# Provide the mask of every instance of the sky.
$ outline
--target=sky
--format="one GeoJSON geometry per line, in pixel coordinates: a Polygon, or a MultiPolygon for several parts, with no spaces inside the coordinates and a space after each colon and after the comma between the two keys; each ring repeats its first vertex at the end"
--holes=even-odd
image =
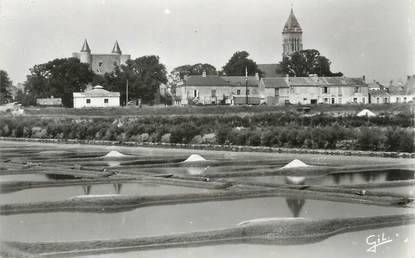
{"type": "Polygon", "coordinates": [[[169,71],[178,66],[186,64],[209,63],[220,69],[224,66],[234,52],[244,50],[250,53],[250,58],[259,63],[275,63],[281,61],[282,45],[282,29],[289,15],[291,5],[303,31],[303,44],[305,49],[316,49],[332,61],[332,71],[339,71],[350,77],[360,77],[364,75],[370,80],[375,79],[384,82],[391,80],[405,80],[407,75],[415,74],[415,0],[234,0],[73,0],[69,1],[45,0],[0,0],[0,69],[7,71],[14,83],[23,82],[32,66],[58,58],[71,57],[73,52],[79,52],[86,37],[93,53],[110,53],[117,39],[124,54],[131,54],[133,58],[149,55],[158,55],[169,71]]]}

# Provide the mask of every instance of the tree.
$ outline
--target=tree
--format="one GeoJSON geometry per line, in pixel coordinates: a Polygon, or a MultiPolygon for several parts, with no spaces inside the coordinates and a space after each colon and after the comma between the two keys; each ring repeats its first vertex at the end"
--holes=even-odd
{"type": "Polygon", "coordinates": [[[45,98],[53,96],[55,97],[62,98],[63,105],[66,107],[72,107],[73,103],[73,92],[79,92],[84,90],[87,84],[91,82],[95,74],[89,69],[89,65],[82,63],[76,58],[63,58],[61,59],[56,59],[44,64],[39,64],[30,69],[30,75],[27,76],[27,81],[24,83],[28,93],[34,98],[45,98]]]}
{"type": "Polygon", "coordinates": [[[184,76],[192,75],[202,75],[204,71],[208,75],[217,75],[217,71],[215,67],[213,65],[206,63],[205,64],[201,63],[196,63],[198,64],[190,65],[184,65],[177,67],[173,69],[172,74],[176,74],[178,73],[180,77],[181,80],[182,78],[183,80],[184,76]]]}
{"type": "Polygon", "coordinates": [[[319,51],[314,49],[308,49],[299,51],[293,53],[289,56],[284,57],[281,63],[282,71],[290,76],[303,77],[307,77],[311,74],[315,74],[319,76],[328,76],[326,77],[342,76],[342,73],[331,73],[330,68],[331,63],[329,59],[323,56],[321,56],[319,51]]]}
{"type": "Polygon", "coordinates": [[[12,82],[10,80],[6,71],[2,70],[0,70],[0,104],[2,104],[6,103],[11,99],[11,95],[10,90],[12,86],[12,82]]]}
{"type": "Polygon", "coordinates": [[[249,54],[248,52],[244,51],[238,51],[233,54],[233,55],[227,63],[223,68],[223,71],[226,75],[231,76],[244,76],[247,69],[248,75],[254,75],[257,73],[262,74],[262,71],[258,69],[257,65],[253,60],[248,58],[249,54]]]}
{"type": "Polygon", "coordinates": [[[152,104],[158,92],[161,83],[167,83],[166,69],[164,65],[159,62],[159,56],[150,55],[141,57],[134,60],[127,60],[125,66],[124,64],[119,67],[116,67],[114,72],[105,74],[104,77],[105,82],[104,84],[108,90],[120,91],[122,100],[125,100],[126,83],[128,79],[128,94],[130,99],[141,99],[145,103],[152,104]]]}

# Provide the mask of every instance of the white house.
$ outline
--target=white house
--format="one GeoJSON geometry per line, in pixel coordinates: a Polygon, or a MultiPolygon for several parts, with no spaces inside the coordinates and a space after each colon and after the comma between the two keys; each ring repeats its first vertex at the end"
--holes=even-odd
{"type": "Polygon", "coordinates": [[[98,85],[93,87],[93,88],[89,90],[85,90],[84,92],[73,92],[73,104],[74,108],[102,107],[120,107],[120,92],[111,92],[104,89],[103,86],[98,85]]]}

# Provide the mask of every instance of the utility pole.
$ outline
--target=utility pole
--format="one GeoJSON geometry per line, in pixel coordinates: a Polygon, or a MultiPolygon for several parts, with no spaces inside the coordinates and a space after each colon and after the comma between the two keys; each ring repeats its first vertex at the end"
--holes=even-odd
{"type": "Polygon", "coordinates": [[[246,80],[245,91],[246,99],[245,101],[247,106],[248,104],[248,72],[247,67],[246,65],[245,74],[246,80]]]}
{"type": "Polygon", "coordinates": [[[128,78],[126,81],[126,106],[128,106],[128,78]]]}

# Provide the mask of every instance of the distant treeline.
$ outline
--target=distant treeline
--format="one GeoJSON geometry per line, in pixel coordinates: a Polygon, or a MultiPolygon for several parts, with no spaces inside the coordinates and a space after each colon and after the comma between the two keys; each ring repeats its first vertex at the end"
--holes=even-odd
{"type": "Polygon", "coordinates": [[[324,149],[335,149],[414,152],[414,135],[412,114],[408,113],[371,117],[342,116],[336,117],[323,114],[308,116],[300,115],[296,113],[288,112],[284,113],[274,113],[256,114],[245,117],[238,115],[186,116],[151,116],[132,118],[111,119],[107,118],[81,119],[0,118],[0,136],[36,138],[95,140],[108,140],[124,142],[128,141],[145,142],[195,143],[281,147],[324,149]]]}

